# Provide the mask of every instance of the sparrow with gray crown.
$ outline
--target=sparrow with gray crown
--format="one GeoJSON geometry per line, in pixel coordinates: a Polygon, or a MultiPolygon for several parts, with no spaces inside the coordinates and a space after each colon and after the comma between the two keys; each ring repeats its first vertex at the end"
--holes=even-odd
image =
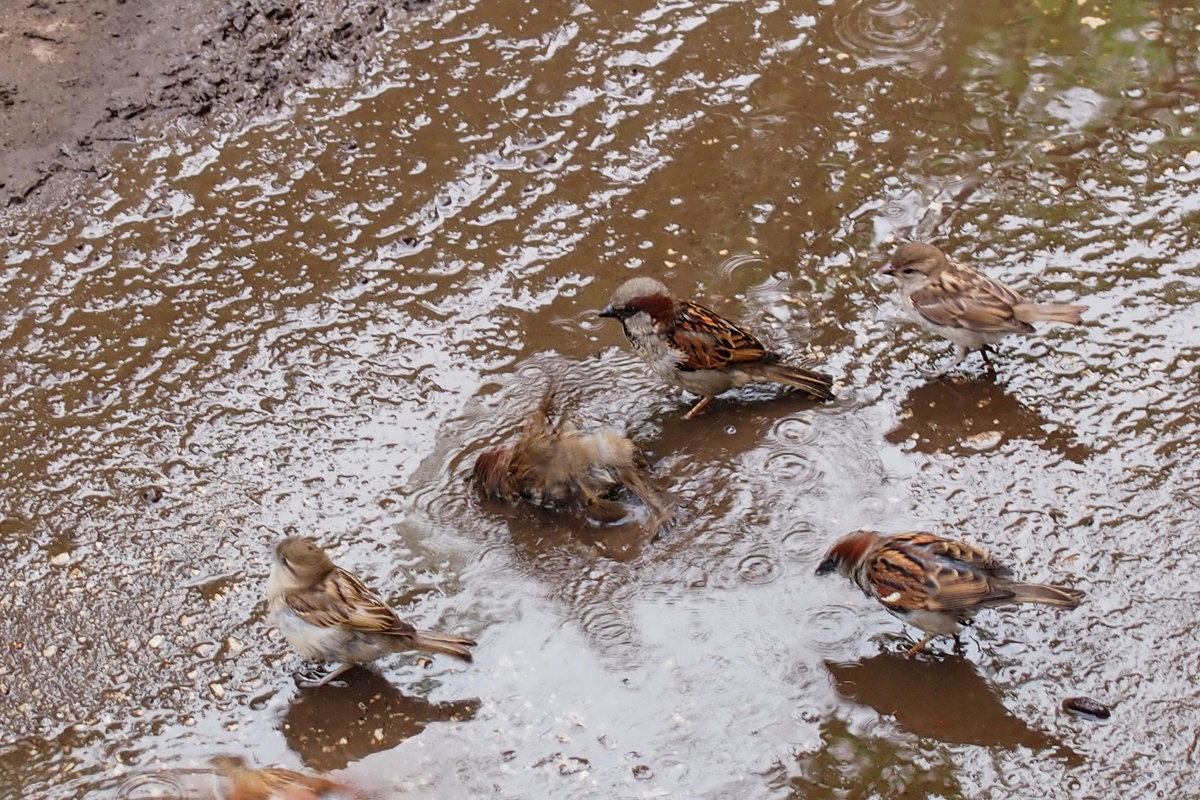
{"type": "Polygon", "coordinates": [[[894,278],[902,306],[923,327],[953,342],[955,349],[955,360],[935,374],[942,375],[959,365],[971,351],[978,350],[990,369],[991,365],[988,355],[991,346],[1010,334],[1030,334],[1035,333],[1034,322],[1059,322],[1078,325],[1087,306],[1064,304],[1034,304],[1005,285],[945,256],[938,248],[925,243],[909,242],[898,246],[887,263],[877,273],[894,278]]]}
{"type": "Polygon", "coordinates": [[[1011,579],[1011,571],[986,552],[970,545],[924,532],[908,532],[887,536],[867,529],[847,534],[833,545],[816,571],[817,576],[839,571],[896,617],[924,631],[927,636],[907,652],[912,656],[938,635],[957,635],[980,609],[1026,603],[1037,603],[1068,609],[1077,607],[1084,595],[1083,591],[1068,587],[1018,582],[1011,579]]]}
{"type": "Polygon", "coordinates": [[[421,650],[450,655],[468,662],[472,660],[470,649],[476,642],[463,636],[419,630],[399,617],[378,594],[368,588],[353,574],[335,565],[327,553],[309,537],[288,537],[277,543],[274,549],[274,563],[266,586],[270,616],[283,635],[303,659],[312,661],[337,662],[341,665],[310,686],[324,685],[357,664],[372,661],[388,654],[410,650],[421,650]]]}
{"type": "Polygon", "coordinates": [[[787,365],[750,333],[707,308],[691,301],[675,298],[662,282],[646,276],[627,280],[614,293],[608,306],[599,313],[601,317],[618,319],[635,352],[646,362],[651,371],[669,383],[702,397],[684,417],[693,418],[719,394],[751,383],[774,382],[798,389],[814,399],[828,401],[833,399],[831,378],[804,365],[787,365]]]}

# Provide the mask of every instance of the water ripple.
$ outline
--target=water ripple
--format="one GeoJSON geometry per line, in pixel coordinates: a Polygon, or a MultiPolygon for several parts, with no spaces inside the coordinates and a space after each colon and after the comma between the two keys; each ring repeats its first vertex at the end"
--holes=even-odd
{"type": "Polygon", "coordinates": [[[945,23],[946,5],[935,0],[854,0],[841,5],[834,18],[834,28],[839,39],[851,52],[870,64],[893,66],[912,66],[933,61],[940,52],[939,36],[945,23]]]}
{"type": "Polygon", "coordinates": [[[769,584],[779,578],[783,571],[781,565],[771,556],[764,554],[756,554],[745,557],[738,563],[737,568],[738,577],[742,582],[754,585],[769,584]]]}

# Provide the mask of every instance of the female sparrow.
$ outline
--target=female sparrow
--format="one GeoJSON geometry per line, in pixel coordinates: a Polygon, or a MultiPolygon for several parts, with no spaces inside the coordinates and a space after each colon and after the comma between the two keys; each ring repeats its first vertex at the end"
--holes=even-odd
{"type": "Polygon", "coordinates": [[[554,392],[548,390],[538,410],[527,416],[519,439],[512,445],[487,450],[479,455],[474,466],[474,477],[481,490],[489,497],[514,502],[523,499],[542,506],[565,506],[580,503],[600,519],[624,516],[620,504],[613,501],[613,495],[623,487],[640,499],[653,514],[647,526],[652,533],[674,518],[674,503],[655,488],[646,470],[644,459],[632,441],[614,430],[585,433],[569,420],[553,421],[554,392]]]}
{"type": "Polygon", "coordinates": [[[274,564],[267,582],[267,597],[272,620],[304,660],[342,662],[340,666],[311,686],[324,685],[358,663],[371,661],[391,653],[416,649],[447,654],[469,662],[473,659],[468,648],[476,644],[471,639],[455,635],[419,630],[403,620],[374,592],[370,590],[353,574],[336,566],[325,551],[310,538],[288,537],[277,543],[274,549],[274,564]]]}
{"type": "Polygon", "coordinates": [[[641,277],[628,280],[615,291],[608,306],[600,312],[600,316],[619,319],[635,351],[644,359],[653,372],[668,382],[703,397],[684,417],[691,419],[718,394],[750,383],[775,382],[794,387],[819,400],[833,400],[831,378],[802,366],[791,366],[779,363],[779,355],[769,351],[750,333],[701,305],[674,297],[663,283],[653,278],[641,277]]]}
{"type": "Polygon", "coordinates": [[[1003,284],[971,268],[949,259],[937,248],[929,244],[912,242],[900,245],[894,252],[889,263],[878,270],[879,274],[892,277],[897,283],[902,305],[921,326],[955,343],[956,359],[937,374],[944,374],[962,362],[970,351],[979,349],[986,364],[991,367],[988,357],[989,347],[1011,333],[1028,334],[1036,331],[1031,323],[1041,321],[1081,324],[1081,314],[1088,306],[1057,304],[1033,304],[1003,284]]]}
{"type": "Polygon", "coordinates": [[[868,597],[876,599],[893,615],[929,634],[907,652],[911,657],[937,635],[957,635],[979,609],[1023,603],[1038,603],[1069,609],[1077,607],[1084,595],[1082,591],[1067,587],[1015,582],[1009,578],[1011,572],[987,553],[969,545],[924,532],[910,532],[890,535],[864,530],[849,534],[834,544],[816,571],[817,576],[837,571],[858,585],[868,597]]]}
{"type": "Polygon", "coordinates": [[[283,798],[287,800],[318,800],[330,792],[339,791],[347,788],[325,778],[315,777],[284,768],[273,768],[255,769],[248,767],[242,758],[234,756],[219,756],[210,760],[216,771],[230,781],[229,791],[223,796],[231,800],[269,800],[273,798],[283,798]]]}

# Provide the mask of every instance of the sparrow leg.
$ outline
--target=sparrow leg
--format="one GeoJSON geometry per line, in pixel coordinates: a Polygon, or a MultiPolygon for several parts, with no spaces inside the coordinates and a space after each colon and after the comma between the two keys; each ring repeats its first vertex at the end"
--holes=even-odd
{"type": "Polygon", "coordinates": [[[690,419],[694,417],[704,408],[710,403],[713,398],[710,396],[704,396],[698,403],[697,402],[683,418],[686,419],[690,419]]]}
{"type": "Polygon", "coordinates": [[[937,374],[943,376],[958,366],[968,356],[970,351],[965,347],[955,344],[955,356],[953,360],[937,374]]]}
{"type": "Polygon", "coordinates": [[[994,352],[990,345],[985,344],[984,346],[980,348],[980,353],[990,375],[994,377],[995,375],[995,368],[993,363],[989,356],[990,352],[994,352]]]}
{"type": "MultiPolygon", "coordinates": [[[[353,662],[342,664],[325,675],[319,680],[315,681],[304,679],[298,682],[302,688],[317,688],[331,683],[337,677],[355,666],[353,662]]],[[[347,685],[344,681],[338,681],[333,685],[343,687],[347,685]]]]}
{"type": "Polygon", "coordinates": [[[909,649],[906,653],[906,657],[911,657],[923,649],[935,636],[935,634],[929,634],[921,641],[909,649]]]}
{"type": "Polygon", "coordinates": [[[951,362],[941,369],[933,369],[931,370],[921,369],[922,374],[929,378],[937,378],[942,377],[959,365],[967,356],[970,351],[964,347],[955,344],[955,357],[951,362]]]}

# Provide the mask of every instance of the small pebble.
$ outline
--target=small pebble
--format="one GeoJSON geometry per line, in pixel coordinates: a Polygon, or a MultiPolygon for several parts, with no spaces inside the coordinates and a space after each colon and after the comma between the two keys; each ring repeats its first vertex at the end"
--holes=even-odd
{"type": "Polygon", "coordinates": [[[160,502],[164,496],[164,492],[161,487],[154,485],[149,485],[141,489],[140,494],[144,502],[151,504],[160,502]]]}
{"type": "Polygon", "coordinates": [[[1107,706],[1093,699],[1086,697],[1076,697],[1063,700],[1063,708],[1074,715],[1095,720],[1106,720],[1110,718],[1111,713],[1107,706]]]}

